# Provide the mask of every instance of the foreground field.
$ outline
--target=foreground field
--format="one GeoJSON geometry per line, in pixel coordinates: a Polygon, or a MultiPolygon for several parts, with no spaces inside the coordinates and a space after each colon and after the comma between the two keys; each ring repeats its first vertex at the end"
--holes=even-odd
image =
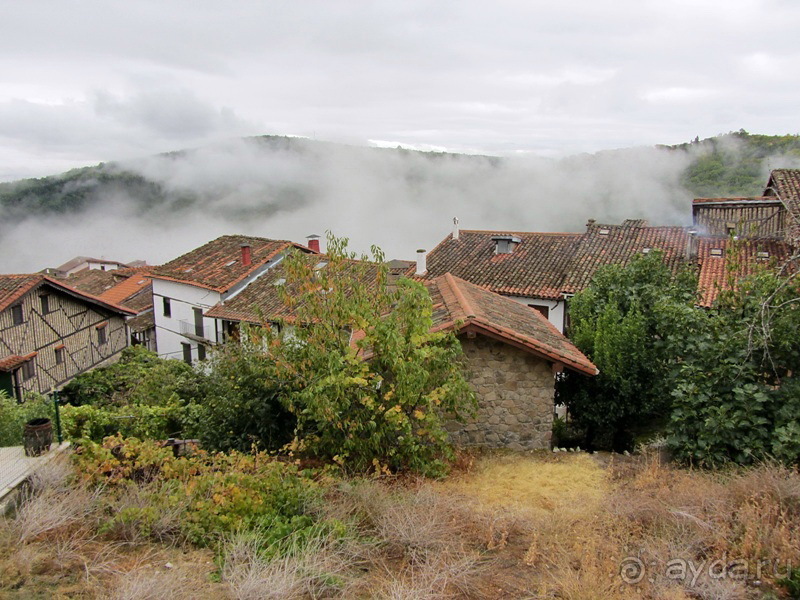
{"type": "Polygon", "coordinates": [[[665,467],[647,458],[579,454],[500,454],[462,457],[461,466],[446,481],[319,479],[320,493],[303,509],[317,524],[277,545],[265,546],[259,529],[229,530],[203,549],[185,539],[175,528],[176,511],[161,507],[146,529],[132,520],[109,519],[109,514],[141,514],[148,495],[129,490],[112,501],[110,489],[73,481],[67,464],[47,470],[34,481],[33,490],[14,516],[0,522],[0,598],[238,598],[550,598],[608,600],[626,598],[683,599],[789,598],[789,587],[777,584],[791,565],[800,566],[800,475],[774,466],[716,474],[665,467]]]}

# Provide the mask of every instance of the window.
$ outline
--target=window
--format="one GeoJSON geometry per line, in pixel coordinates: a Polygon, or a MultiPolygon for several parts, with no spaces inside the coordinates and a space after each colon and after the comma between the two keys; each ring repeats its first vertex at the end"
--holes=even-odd
{"type": "Polygon", "coordinates": [[[34,359],[31,359],[23,363],[22,368],[22,372],[23,380],[26,381],[30,379],[34,376],[35,372],[34,363],[34,359]]]}
{"type": "Polygon", "coordinates": [[[198,351],[198,360],[203,361],[205,361],[206,357],[206,349],[204,345],[200,344],[197,349],[198,351]]]}
{"type": "Polygon", "coordinates": [[[171,317],[171,303],[170,298],[163,297],[163,316],[169,318],[171,317]]]}
{"type": "Polygon", "coordinates": [[[46,315],[50,312],[49,301],[49,295],[41,295],[40,298],[41,310],[42,314],[46,315]]]}
{"type": "Polygon", "coordinates": [[[193,308],[194,317],[194,321],[195,335],[199,337],[204,337],[204,332],[203,319],[202,308],[193,308]]]}
{"type": "Polygon", "coordinates": [[[24,323],[24,319],[23,306],[20,304],[11,307],[13,325],[18,325],[24,323]]]}
{"type": "Polygon", "coordinates": [[[545,306],[537,305],[530,304],[529,307],[541,313],[545,318],[549,318],[549,307],[545,306]]]}
{"type": "Polygon", "coordinates": [[[183,359],[186,363],[190,365],[192,364],[191,347],[190,343],[182,343],[183,359]]]}
{"type": "Polygon", "coordinates": [[[106,327],[105,325],[97,327],[97,335],[98,345],[103,345],[107,342],[107,338],[106,327]]]}
{"type": "Polygon", "coordinates": [[[65,356],[65,349],[63,345],[59,347],[55,348],[55,361],[57,365],[63,364],[65,356]]]}

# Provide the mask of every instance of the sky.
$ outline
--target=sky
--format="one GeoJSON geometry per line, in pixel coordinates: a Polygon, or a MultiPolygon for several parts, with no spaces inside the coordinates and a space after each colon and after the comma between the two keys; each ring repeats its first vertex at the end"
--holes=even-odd
{"type": "Polygon", "coordinates": [[[103,161],[123,160],[250,135],[269,134],[292,135],[357,144],[494,154],[557,157],[606,149],[678,143],[742,128],[764,134],[798,133],[796,118],[800,85],[800,3],[793,0],[705,0],[429,1],[309,0],[225,1],[4,0],[0,31],[0,181],[42,176],[103,161]]]}

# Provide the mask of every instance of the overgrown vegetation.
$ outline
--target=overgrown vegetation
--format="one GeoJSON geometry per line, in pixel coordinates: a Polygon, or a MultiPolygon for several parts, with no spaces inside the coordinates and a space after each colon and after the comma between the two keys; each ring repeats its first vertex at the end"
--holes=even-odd
{"type": "Polygon", "coordinates": [[[679,360],[687,342],[683,322],[694,309],[696,279],[690,270],[680,270],[676,276],[663,262],[661,252],[636,256],[627,266],[613,265],[599,269],[588,290],[575,296],[570,303],[570,338],[598,367],[600,374],[592,379],[568,371],[558,383],[558,400],[568,405],[573,425],[585,433],[585,446],[609,448],[621,451],[632,448],[634,430],[668,418],[671,406],[669,391],[673,384],[679,360]]]}
{"type": "Polygon", "coordinates": [[[298,421],[292,450],[338,463],[352,472],[409,470],[428,475],[441,475],[447,467],[444,461],[452,456],[447,434],[442,421],[474,407],[474,396],[462,372],[460,343],[451,333],[431,333],[432,311],[431,299],[422,284],[408,280],[397,281],[395,289],[388,286],[388,271],[379,249],[373,247],[373,256],[357,261],[347,250],[347,240],[328,236],[324,268],[317,264],[319,259],[296,254],[286,260],[287,302],[294,307],[296,327],[292,335],[271,345],[270,351],[276,358],[279,378],[290,382],[294,392],[286,398],[286,405],[298,421]]]}

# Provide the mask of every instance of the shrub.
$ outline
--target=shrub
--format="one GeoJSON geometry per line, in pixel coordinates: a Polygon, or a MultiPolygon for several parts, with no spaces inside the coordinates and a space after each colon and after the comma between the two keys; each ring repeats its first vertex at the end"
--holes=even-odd
{"type": "Polygon", "coordinates": [[[336,462],[351,471],[409,470],[430,475],[442,474],[452,453],[442,421],[444,415],[454,415],[474,409],[475,398],[463,375],[460,344],[453,334],[431,333],[432,303],[422,284],[402,279],[391,290],[387,284],[387,269],[380,250],[374,247],[372,259],[357,261],[346,251],[347,240],[328,236],[328,259],[323,269],[318,267],[319,258],[296,254],[286,259],[286,302],[295,308],[297,326],[292,337],[286,337],[271,349],[279,367],[278,376],[290,382],[295,392],[286,397],[286,405],[298,420],[293,449],[336,462]]]}
{"type": "Polygon", "coordinates": [[[611,448],[619,451],[631,449],[634,429],[669,415],[671,399],[668,391],[686,345],[688,325],[696,318],[694,307],[696,279],[687,269],[675,275],[664,262],[660,251],[645,255],[637,255],[627,266],[613,265],[599,268],[587,290],[573,297],[570,306],[571,325],[569,334],[572,340],[597,366],[600,372],[596,377],[587,377],[568,371],[557,382],[557,399],[567,405],[577,429],[586,430],[587,446],[611,448]]]}
{"type": "Polygon", "coordinates": [[[0,447],[22,445],[24,425],[31,419],[44,417],[54,420],[54,407],[52,401],[47,397],[36,394],[27,394],[25,402],[19,403],[15,400],[0,392],[0,447]]]}

